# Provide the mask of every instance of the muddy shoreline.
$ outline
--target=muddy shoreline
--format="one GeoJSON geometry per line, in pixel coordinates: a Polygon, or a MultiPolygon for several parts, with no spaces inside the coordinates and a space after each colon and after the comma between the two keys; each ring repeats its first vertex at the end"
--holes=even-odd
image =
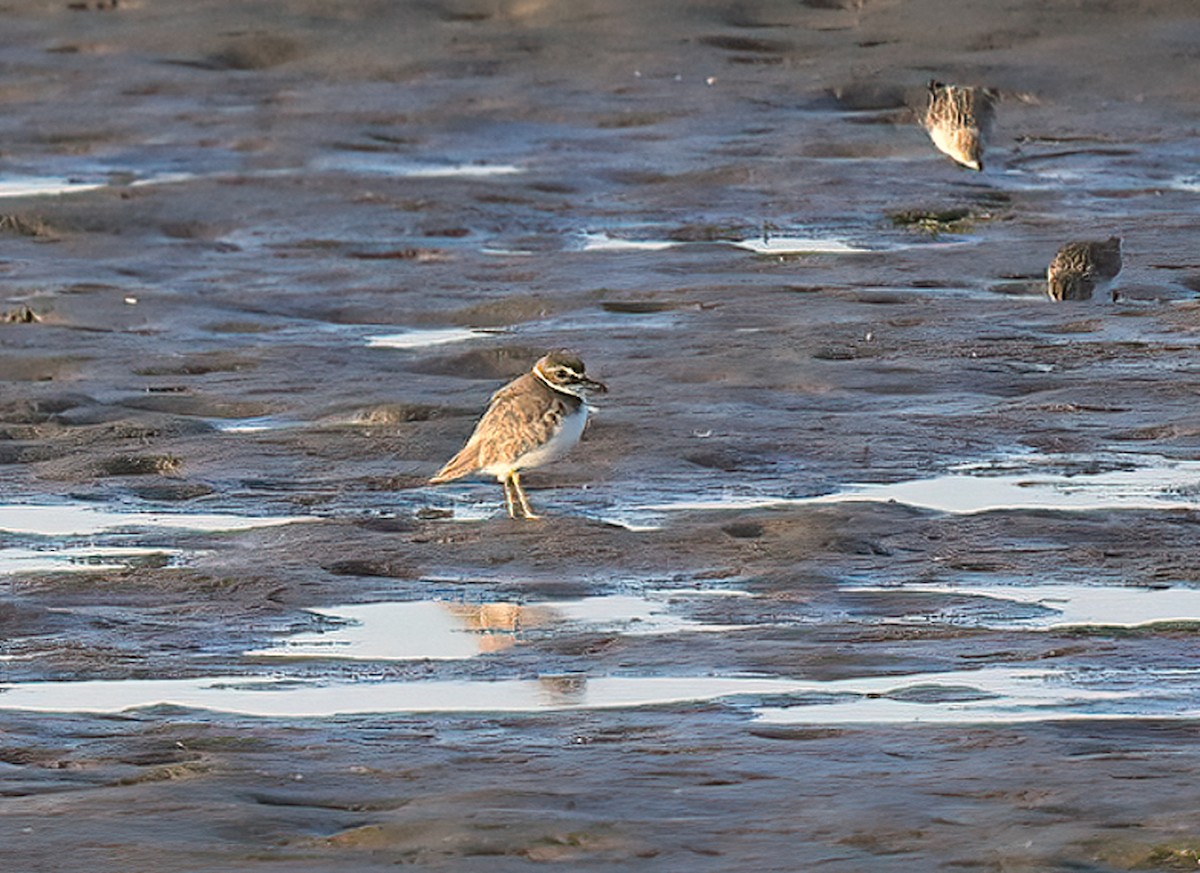
{"type": "Polygon", "coordinates": [[[41,2],[4,11],[0,193],[0,860],[7,871],[376,870],[407,864],[448,869],[1190,870],[1200,849],[1195,731],[1200,428],[1191,382],[1200,368],[1200,267],[1195,248],[1198,15],[1188,2],[943,4],[931,1],[664,3],[443,0],[425,3],[41,2]],[[573,347],[610,390],[571,458],[525,477],[541,522],[508,521],[495,483],[424,484],[466,436],[490,393],[551,347],[573,347]],[[937,155],[915,119],[930,77],[997,88],[997,138],[980,175],[937,155]],[[1119,301],[1055,306],[1041,292],[1045,266],[1063,240],[1123,236],[1119,301]],[[412,629],[352,619],[387,604],[442,635],[392,649],[412,629]],[[301,699],[330,715],[272,716],[301,699]]]}

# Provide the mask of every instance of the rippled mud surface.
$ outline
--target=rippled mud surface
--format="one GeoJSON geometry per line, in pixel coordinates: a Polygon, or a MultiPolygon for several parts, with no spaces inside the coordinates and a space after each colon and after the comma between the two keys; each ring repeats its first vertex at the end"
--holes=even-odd
{"type": "Polygon", "coordinates": [[[1200,261],[1195,254],[1200,17],[1190,2],[946,4],[925,0],[663,3],[448,0],[414,3],[123,3],[13,3],[0,40],[0,797],[0,866],[9,871],[525,869],[1114,871],[1195,869],[1200,850],[1197,518],[1200,514],[1200,261]],[[573,347],[610,390],[570,459],[524,477],[540,522],[509,521],[495,482],[423,483],[467,436],[489,394],[551,347],[573,347]],[[939,156],[915,121],[931,77],[999,90],[996,138],[979,175],[939,156]],[[1124,238],[1118,300],[1054,305],[1041,293],[1045,266],[1064,240],[1124,238]]]}

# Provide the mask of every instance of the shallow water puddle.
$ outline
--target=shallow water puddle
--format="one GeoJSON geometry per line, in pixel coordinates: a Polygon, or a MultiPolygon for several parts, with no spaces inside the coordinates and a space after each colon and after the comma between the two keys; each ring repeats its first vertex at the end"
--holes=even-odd
{"type": "Polygon", "coordinates": [[[551,602],[540,604],[567,621],[574,622],[594,630],[615,632],[630,636],[668,634],[686,632],[721,632],[742,629],[747,625],[706,623],[684,617],[672,612],[669,600],[713,596],[753,596],[746,592],[716,591],[688,591],[673,593],[663,592],[643,597],[628,595],[616,595],[583,598],[579,600],[551,602]]]}
{"type": "Polygon", "coordinates": [[[512,164],[433,162],[421,162],[398,160],[394,156],[385,154],[377,155],[355,153],[329,155],[316,159],[311,165],[314,170],[387,175],[404,178],[427,179],[449,178],[481,179],[514,175],[525,173],[525,168],[512,164]]]}
{"type": "Polygon", "coordinates": [[[875,250],[853,245],[845,241],[791,236],[770,236],[731,242],[734,247],[760,254],[816,253],[821,254],[867,253],[875,250]]]}
{"type": "Polygon", "coordinates": [[[465,659],[489,652],[501,651],[514,645],[524,630],[546,624],[555,619],[548,608],[506,602],[471,604],[431,601],[415,601],[348,605],[307,611],[344,624],[321,632],[298,634],[273,647],[249,651],[248,656],[296,658],[333,658],[363,660],[446,660],[465,659]]]}
{"type": "Polygon", "coordinates": [[[344,624],[323,631],[292,636],[273,647],[246,652],[248,656],[281,658],[332,658],[362,660],[456,660],[501,651],[518,643],[527,631],[569,623],[588,630],[643,635],[734,630],[741,626],[703,623],[673,613],[670,600],[704,596],[711,592],[689,591],[643,597],[624,595],[587,597],[576,600],[533,603],[496,602],[476,604],[442,601],[389,602],[338,606],[307,611],[344,624]]]}
{"type": "Polygon", "coordinates": [[[57,504],[16,504],[0,505],[0,532],[41,536],[88,536],[111,531],[135,529],[182,529],[206,532],[228,532],[319,520],[313,516],[267,516],[259,517],[222,514],[118,512],[102,509],[90,504],[76,502],[57,504]]]}
{"type": "Polygon", "coordinates": [[[26,683],[0,686],[0,709],[54,712],[116,712],[160,704],[262,716],[313,717],[390,712],[534,712],[547,710],[621,708],[704,701],[737,694],[782,694],[795,690],[796,683],[777,679],[725,677],[590,677],[580,674],[542,676],[532,680],[399,682],[318,684],[279,677],[266,678],[229,676],[190,680],[146,680],[26,683]]]}
{"type": "Polygon", "coordinates": [[[136,547],[114,547],[93,546],[49,549],[0,548],[0,576],[17,573],[68,572],[100,572],[127,569],[135,566],[160,565],[183,554],[180,550],[136,547]]]}
{"type": "Polygon", "coordinates": [[[906,723],[985,724],[1065,720],[1158,719],[1192,719],[1200,716],[1200,696],[1196,683],[1200,670],[1106,670],[1084,671],[1036,670],[1001,667],[966,671],[827,682],[824,691],[841,695],[841,699],[788,706],[758,707],[754,712],[759,721],[777,724],[829,725],[906,723]]]}
{"type": "Polygon", "coordinates": [[[1200,589],[1179,587],[1159,588],[1119,586],[1055,585],[1008,586],[855,586],[842,589],[851,592],[887,593],[915,597],[941,595],[979,599],[977,603],[964,608],[941,604],[935,612],[910,614],[886,621],[890,623],[939,622],[1002,629],[1053,629],[1073,627],[1135,627],[1160,623],[1200,623],[1200,589]],[[1035,606],[1038,612],[1032,615],[1024,608],[1012,609],[1014,604],[1020,607],[1035,606]]]}
{"type": "Polygon", "coordinates": [[[647,251],[660,251],[685,244],[681,242],[667,240],[633,240],[617,238],[602,233],[596,234],[589,233],[582,236],[582,251],[626,252],[647,251]]]}
{"type": "Polygon", "coordinates": [[[1065,456],[1056,458],[1036,456],[1020,459],[1027,472],[997,473],[995,465],[964,465],[943,476],[884,484],[851,484],[831,494],[797,498],[746,493],[631,507],[607,514],[606,521],[636,530],[649,529],[659,524],[667,513],[687,511],[743,510],[784,506],[833,504],[864,501],[901,504],[955,514],[969,514],[1003,510],[1053,510],[1076,511],[1123,509],[1171,510],[1200,508],[1200,461],[1173,461],[1156,457],[1138,457],[1148,465],[1094,473],[1057,473],[1031,469],[1051,463],[1069,467],[1081,460],[1065,456]]]}
{"type": "Polygon", "coordinates": [[[40,175],[22,175],[0,176],[0,198],[59,195],[92,191],[112,186],[123,187],[138,187],[187,181],[197,177],[193,174],[178,172],[153,173],[128,182],[115,181],[111,173],[103,171],[90,171],[72,176],[40,175]]]}
{"type": "Polygon", "coordinates": [[[0,198],[69,194],[95,190],[108,186],[107,180],[92,180],[76,179],[58,176],[17,176],[0,178],[0,198]]]}
{"type": "Polygon", "coordinates": [[[438,329],[408,330],[401,332],[368,336],[366,340],[368,347],[402,349],[415,349],[467,341],[494,335],[503,331],[494,329],[484,330],[461,328],[436,328],[438,329]]]}
{"type": "Polygon", "coordinates": [[[1001,723],[1068,719],[1189,718],[1200,716],[1195,670],[1070,672],[1001,668],[826,681],[808,681],[742,676],[591,677],[581,674],[546,675],[531,680],[320,683],[283,677],[211,677],[202,679],[19,683],[0,686],[0,709],[52,712],[115,712],[164,705],[264,716],[311,717],[392,712],[534,712],[558,710],[620,708],[703,702],[740,696],[797,696],[796,704],[754,707],[757,720],[783,724],[944,723],[1001,723]]]}
{"type": "Polygon", "coordinates": [[[257,433],[298,428],[306,426],[305,422],[273,416],[258,416],[240,419],[209,419],[214,427],[220,432],[236,434],[257,433]]]}
{"type": "Polygon", "coordinates": [[[1058,509],[1079,511],[1106,509],[1186,509],[1200,506],[1200,462],[1188,461],[1133,469],[1074,475],[1038,473],[983,476],[958,473],[927,479],[881,485],[852,485],[845,491],[812,499],[813,504],[855,501],[896,502],[945,512],[965,514],[1008,509],[1058,509]]]}
{"type": "Polygon", "coordinates": [[[746,250],[759,254],[831,254],[868,253],[876,250],[854,245],[844,240],[794,236],[770,236],[743,240],[721,239],[698,242],[664,239],[631,239],[614,237],[606,233],[584,233],[582,237],[581,250],[587,252],[621,252],[660,251],[672,248],[699,244],[706,245],[723,245],[746,250]]]}
{"type": "Polygon", "coordinates": [[[1182,175],[1174,177],[1170,182],[1170,187],[1185,191],[1196,193],[1200,193],[1200,175],[1182,175]]]}

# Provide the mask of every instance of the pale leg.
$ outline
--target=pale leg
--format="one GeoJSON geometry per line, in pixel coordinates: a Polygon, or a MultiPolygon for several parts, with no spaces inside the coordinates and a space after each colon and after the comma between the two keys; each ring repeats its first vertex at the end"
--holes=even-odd
{"type": "Polygon", "coordinates": [[[525,494],[520,484],[519,474],[514,471],[511,476],[511,480],[513,484],[515,493],[519,501],[524,517],[531,519],[535,519],[540,518],[532,510],[525,494]]]}
{"type": "Polygon", "coordinates": [[[502,481],[508,514],[510,518],[516,518],[516,507],[513,494],[514,478],[513,474],[511,474],[502,481]]]}

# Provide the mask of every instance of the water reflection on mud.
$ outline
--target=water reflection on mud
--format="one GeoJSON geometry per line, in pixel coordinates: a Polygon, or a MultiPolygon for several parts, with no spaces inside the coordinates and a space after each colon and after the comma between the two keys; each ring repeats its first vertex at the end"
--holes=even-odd
{"type": "Polygon", "coordinates": [[[138,680],[53,683],[19,683],[0,686],[0,708],[48,712],[120,712],[158,705],[277,717],[315,717],[373,713],[474,712],[532,712],[552,710],[625,708],[727,699],[734,705],[749,703],[759,720],[775,723],[828,725],[910,722],[987,724],[1082,719],[1147,718],[1189,719],[1200,716],[1200,697],[1194,683],[1198,670],[1069,672],[1061,670],[997,667],[974,670],[820,681],[744,676],[591,677],[584,674],[549,674],[536,679],[419,681],[316,682],[278,677],[223,676],[191,680],[138,680]],[[755,698],[796,696],[797,702],[755,706],[755,698]]]}
{"type": "Polygon", "coordinates": [[[0,548],[0,576],[22,573],[65,572],[97,572],[124,569],[136,566],[160,566],[183,554],[182,550],[146,547],[95,546],[58,547],[51,546],[44,548],[0,548]]]}
{"type": "Polygon", "coordinates": [[[360,660],[455,660],[504,651],[522,640],[530,632],[571,624],[577,629],[633,635],[649,635],[688,632],[717,632],[737,629],[738,625],[706,623],[678,614],[679,601],[700,599],[706,592],[691,591],[671,594],[665,592],[640,596],[615,594],[568,600],[527,603],[505,602],[472,603],[435,600],[348,605],[308,610],[324,618],[328,624],[318,632],[293,635],[275,646],[246,652],[251,656],[295,658],[336,658],[360,660]]]}
{"type": "Polygon", "coordinates": [[[1154,456],[1125,455],[1115,469],[1081,472],[1071,468],[1083,465],[1085,471],[1099,464],[1098,460],[1068,456],[1030,455],[996,462],[961,464],[945,475],[883,484],[850,484],[833,493],[806,497],[772,496],[763,489],[742,486],[737,493],[615,508],[603,514],[613,523],[635,530],[654,529],[673,513],[703,511],[740,511],[777,506],[824,505],[862,501],[899,504],[953,514],[972,514],[1009,510],[1057,510],[1075,512],[1111,509],[1175,510],[1200,508],[1200,461],[1174,461],[1154,456]]]}
{"type": "Polygon", "coordinates": [[[486,331],[461,328],[442,328],[438,329],[410,330],[401,332],[368,336],[366,340],[368,346],[377,348],[414,349],[461,342],[485,337],[496,333],[495,329],[486,331]]]}
{"type": "Polygon", "coordinates": [[[934,622],[993,628],[1057,629],[1075,627],[1135,627],[1157,624],[1200,624],[1200,589],[1188,587],[1142,587],[1086,585],[1061,583],[1049,585],[942,586],[938,585],[873,586],[847,586],[843,591],[885,594],[893,606],[911,600],[915,606],[923,602],[932,604],[929,611],[917,610],[884,620],[896,623],[923,623],[934,622]],[[955,605],[960,597],[972,601],[965,605],[955,605]]]}
{"type": "Polygon", "coordinates": [[[308,611],[326,618],[329,626],[320,632],[294,635],[273,647],[246,652],[250,656],[301,658],[338,658],[364,660],[454,660],[503,651],[515,644],[523,631],[542,626],[556,619],[555,613],[547,607],[507,603],[468,604],[437,601],[349,605],[308,611]]]}
{"type": "Polygon", "coordinates": [[[165,529],[213,532],[236,531],[314,521],[312,516],[248,516],[231,514],[171,512],[121,512],[109,510],[96,505],[76,502],[52,504],[16,504],[0,505],[0,532],[50,537],[89,536],[111,531],[165,529]]]}

